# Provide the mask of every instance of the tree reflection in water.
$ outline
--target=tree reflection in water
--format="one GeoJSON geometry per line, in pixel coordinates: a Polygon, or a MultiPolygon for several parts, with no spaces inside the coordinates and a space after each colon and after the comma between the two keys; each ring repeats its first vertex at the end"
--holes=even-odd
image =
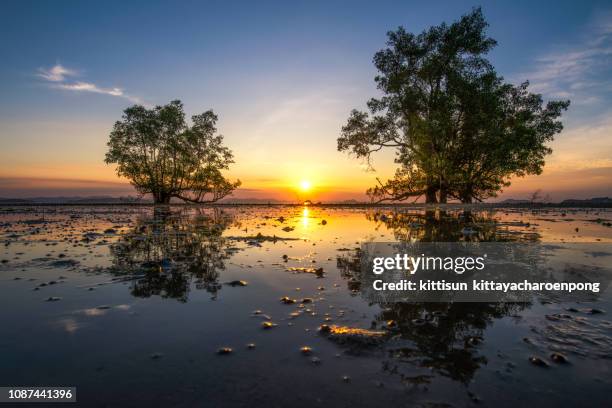
{"type": "MultiPolygon", "coordinates": [[[[379,304],[380,310],[372,324],[372,328],[389,330],[393,335],[394,341],[387,342],[384,347],[390,358],[383,366],[385,370],[399,374],[405,382],[417,385],[430,382],[431,374],[412,376],[401,371],[407,365],[427,369],[467,385],[481,366],[487,362],[486,358],[479,354],[479,345],[483,340],[485,330],[495,319],[515,315],[529,304],[505,303],[439,303],[415,302],[379,304]]],[[[367,219],[377,223],[377,229],[382,227],[392,230],[397,241],[440,242],[472,241],[481,242],[534,240],[533,236],[527,237],[509,233],[488,213],[433,211],[418,211],[402,212],[398,211],[392,213],[376,212],[366,214],[367,219]]],[[[362,273],[360,262],[360,248],[337,256],[337,265],[343,278],[347,279],[347,287],[355,294],[359,293],[362,273]]]]}
{"type": "Polygon", "coordinates": [[[173,298],[183,302],[187,301],[192,281],[196,288],[206,290],[214,296],[221,287],[219,280],[219,271],[225,269],[225,262],[231,255],[231,250],[222,236],[223,232],[232,222],[232,218],[220,209],[203,209],[172,211],[156,208],[153,215],[139,219],[135,227],[110,248],[113,261],[112,270],[114,274],[128,277],[132,280],[131,291],[134,296],[141,297],[160,296],[166,298],[173,298]]]}

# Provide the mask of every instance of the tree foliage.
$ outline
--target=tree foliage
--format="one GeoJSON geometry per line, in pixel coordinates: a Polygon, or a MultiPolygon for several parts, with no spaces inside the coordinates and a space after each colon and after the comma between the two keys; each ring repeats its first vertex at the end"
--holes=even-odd
{"type": "Polygon", "coordinates": [[[167,204],[174,197],[190,202],[213,202],[225,197],[240,185],[240,181],[231,182],[223,176],[222,171],[228,169],[233,162],[232,151],[223,145],[223,136],[216,134],[216,124],[218,117],[210,110],[198,115],[193,115],[191,127],[186,122],[182,102],[175,100],[166,105],[148,109],[140,105],[135,105],[126,109],[121,120],[116,122],[111,132],[105,162],[109,164],[116,163],[118,175],[128,178],[140,194],[151,194],[156,203],[167,204]]]}
{"type": "Polygon", "coordinates": [[[504,187],[510,185],[510,177],[541,173],[545,156],[552,151],[546,144],[563,128],[558,116],[569,106],[569,101],[551,101],[544,105],[542,96],[528,92],[528,82],[516,86],[504,82],[485,56],[496,45],[496,41],[486,35],[487,24],[480,9],[476,8],[456,22],[432,27],[418,35],[407,32],[403,27],[388,33],[387,47],[375,54],[374,63],[379,73],[374,79],[384,96],[368,101],[369,112],[353,110],[338,139],[338,150],[348,152],[371,163],[372,154],[386,148],[395,148],[398,167],[395,177],[368,190],[368,194],[376,201],[416,199],[424,195],[427,202],[446,202],[449,197],[469,202],[494,196],[504,187]]]}

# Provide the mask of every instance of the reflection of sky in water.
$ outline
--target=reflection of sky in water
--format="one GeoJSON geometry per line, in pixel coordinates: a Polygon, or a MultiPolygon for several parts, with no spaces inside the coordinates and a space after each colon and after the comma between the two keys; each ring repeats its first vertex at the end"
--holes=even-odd
{"type": "MultiPolygon", "coordinates": [[[[180,406],[249,401],[252,406],[291,405],[298,399],[306,404],[370,406],[376,404],[405,404],[407,391],[413,404],[434,400],[465,406],[477,398],[485,403],[515,404],[520,397],[542,406],[579,403],[586,393],[594,405],[605,402],[611,387],[609,354],[612,349],[609,293],[595,302],[575,303],[544,300],[527,305],[369,304],[360,295],[355,249],[365,240],[388,241],[398,239],[418,241],[495,240],[563,242],[612,242],[611,211],[533,211],[507,209],[485,213],[437,212],[321,208],[317,206],[279,208],[174,209],[172,214],[154,216],[149,208],[72,208],[20,209],[0,212],[0,235],[4,244],[0,253],[0,298],[5,306],[0,311],[4,327],[0,351],[5,358],[0,369],[0,384],[61,384],[81,386],[83,398],[107,397],[110,404],[126,404],[126,389],[141,396],[128,402],[155,404],[162,398],[180,406]],[[360,333],[350,327],[389,333],[365,346],[357,339],[342,337],[344,333],[360,333]],[[338,337],[321,335],[316,331],[320,324],[339,325],[338,337]],[[537,354],[551,366],[546,370],[530,364],[527,358],[537,354]],[[566,355],[571,364],[555,364],[548,356],[555,352],[566,355]],[[223,346],[234,347],[233,356],[217,356],[216,349],[223,346]],[[260,324],[268,318],[278,325],[265,331],[260,324]],[[308,344],[314,354],[304,357],[298,350],[308,344]],[[285,305],[278,300],[285,296],[297,302],[285,305]],[[254,351],[245,349],[247,343],[256,343],[254,351]],[[318,357],[322,364],[312,364],[311,357],[318,357]],[[346,374],[352,379],[348,384],[341,380],[346,374]],[[500,403],[498,395],[509,396],[500,403]]],[[[579,256],[559,250],[551,260],[559,265],[577,257],[583,265],[609,265],[607,254],[583,252],[579,256]]]]}

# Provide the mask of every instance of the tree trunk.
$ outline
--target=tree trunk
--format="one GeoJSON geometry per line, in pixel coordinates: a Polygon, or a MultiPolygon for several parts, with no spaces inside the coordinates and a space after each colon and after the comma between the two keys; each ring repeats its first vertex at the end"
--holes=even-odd
{"type": "Polygon", "coordinates": [[[427,204],[434,204],[438,202],[436,195],[437,189],[436,187],[429,185],[426,189],[425,200],[426,205],[427,204]]]}
{"type": "Polygon", "coordinates": [[[167,205],[170,203],[171,195],[164,192],[159,192],[157,193],[153,193],[154,200],[154,204],[157,205],[167,205]]]}
{"type": "Polygon", "coordinates": [[[444,204],[448,203],[447,202],[448,192],[445,186],[440,189],[439,196],[439,203],[444,204]]]}

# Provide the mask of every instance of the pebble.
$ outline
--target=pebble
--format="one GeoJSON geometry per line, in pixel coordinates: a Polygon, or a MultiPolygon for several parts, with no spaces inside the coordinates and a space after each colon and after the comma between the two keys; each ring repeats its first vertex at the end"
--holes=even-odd
{"type": "Polygon", "coordinates": [[[263,321],[261,325],[263,329],[269,329],[273,328],[277,326],[275,323],[268,321],[263,321]]]}
{"type": "Polygon", "coordinates": [[[331,331],[331,330],[330,326],[326,324],[321,324],[319,328],[319,332],[324,333],[330,333],[331,331]]]}
{"type": "Polygon", "coordinates": [[[247,282],[243,280],[235,280],[233,281],[227,282],[226,284],[233,287],[239,287],[239,286],[243,287],[248,285],[248,282],[247,282]]]}
{"type": "Polygon", "coordinates": [[[565,355],[562,354],[557,352],[555,352],[550,355],[550,359],[556,363],[563,364],[568,363],[568,361],[565,355]]]}
{"type": "Polygon", "coordinates": [[[539,357],[535,356],[531,356],[530,358],[529,356],[529,362],[534,365],[541,367],[548,367],[549,365],[544,360],[539,357]]]}

